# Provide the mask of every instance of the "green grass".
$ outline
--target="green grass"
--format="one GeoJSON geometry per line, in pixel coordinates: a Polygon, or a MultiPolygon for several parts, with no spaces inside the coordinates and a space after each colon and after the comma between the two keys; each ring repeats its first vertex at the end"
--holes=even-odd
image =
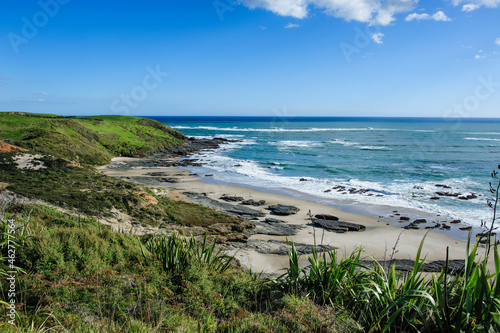
{"type": "MultiPolygon", "coordinates": [[[[359,266],[359,250],[344,258],[337,258],[335,251],[319,254],[315,252],[310,258],[311,270],[298,269],[298,256],[292,242],[290,252],[290,264],[284,275],[278,279],[268,280],[227,265],[227,258],[210,244],[174,235],[138,237],[130,234],[115,232],[91,219],[84,220],[38,205],[9,207],[0,225],[0,232],[6,220],[12,218],[17,221],[16,233],[19,237],[16,263],[19,267],[18,278],[18,329],[9,328],[5,322],[0,324],[0,330],[16,332],[40,332],[48,329],[74,331],[119,332],[124,330],[142,332],[178,331],[183,332],[489,332],[500,331],[500,256],[495,245],[489,257],[476,259],[477,245],[467,250],[465,270],[456,275],[440,274],[429,276],[421,274],[420,246],[413,271],[401,275],[392,268],[386,272],[376,262],[373,267],[359,266]],[[494,261],[495,272],[487,273],[486,267],[490,260],[494,261]]],[[[6,232],[0,234],[0,244],[5,244],[6,232]]],[[[5,289],[1,289],[2,301],[7,301],[5,289]]],[[[5,247],[0,247],[2,253],[5,258],[5,247]]]]}
{"type": "Polygon", "coordinates": [[[81,214],[96,217],[112,217],[111,209],[115,209],[131,216],[134,222],[146,225],[157,226],[161,224],[178,224],[186,226],[208,226],[215,223],[241,223],[240,219],[222,213],[204,206],[188,203],[174,201],[165,197],[157,196],[151,191],[136,184],[101,174],[88,167],[77,167],[69,165],[67,161],[48,156],[40,160],[48,167],[35,170],[26,169],[22,170],[18,169],[12,160],[14,153],[0,154],[0,181],[9,184],[7,189],[28,198],[39,199],[60,207],[68,209],[81,214]],[[147,202],[147,196],[154,198],[159,202],[154,205],[147,202]]]}
{"type": "Polygon", "coordinates": [[[100,165],[108,163],[112,157],[121,156],[137,156],[151,154],[166,149],[182,145],[185,138],[183,134],[161,123],[151,119],[123,116],[105,116],[70,118],[54,118],[34,117],[5,113],[0,113],[0,140],[28,149],[34,153],[49,154],[57,157],[76,161],[85,165],[100,165]]]}
{"type": "Polygon", "coordinates": [[[48,167],[37,170],[18,169],[13,159],[16,153],[0,154],[0,181],[8,184],[7,189],[28,198],[41,200],[77,213],[95,217],[113,217],[112,210],[115,209],[131,217],[133,222],[153,226],[176,224],[187,226],[208,226],[215,223],[241,223],[238,219],[203,206],[175,201],[154,195],[151,191],[135,184],[104,175],[96,171],[91,165],[106,163],[114,156],[134,156],[153,152],[182,144],[185,135],[155,120],[122,116],[104,116],[54,119],[2,113],[0,117],[0,137],[19,146],[29,149],[31,153],[39,153],[46,154],[38,161],[48,167]],[[82,167],[73,165],[68,160],[82,161],[82,167]],[[153,197],[159,203],[151,204],[146,200],[148,196],[153,197]]]}
{"type": "MultiPolygon", "coordinates": [[[[8,219],[13,218],[18,222],[18,228],[25,226],[27,236],[18,248],[17,263],[25,273],[18,273],[16,281],[19,292],[17,298],[18,325],[15,329],[4,321],[0,321],[0,332],[42,332],[47,331],[92,332],[163,332],[167,331],[188,332],[355,332],[357,325],[335,306],[318,306],[307,298],[275,292],[267,281],[226,264],[226,258],[207,243],[192,243],[193,239],[183,239],[176,236],[166,237],[163,245],[155,246],[149,237],[141,238],[130,234],[115,232],[91,219],[77,221],[74,217],[38,205],[10,207],[6,212],[0,226],[8,219]],[[161,253],[167,252],[186,259],[177,269],[165,268],[161,253]]],[[[0,300],[7,300],[5,284],[0,284],[0,300]]],[[[2,307],[0,315],[6,316],[2,307]]]]}
{"type": "Polygon", "coordinates": [[[421,272],[424,261],[420,257],[424,240],[422,241],[416,255],[413,271],[406,273],[396,272],[394,265],[387,272],[375,261],[373,268],[359,265],[360,250],[345,258],[338,259],[334,250],[320,256],[315,251],[309,259],[312,268],[308,271],[302,270],[298,267],[298,256],[293,243],[289,252],[290,264],[284,275],[274,282],[277,287],[287,293],[309,297],[319,304],[333,304],[343,307],[367,332],[500,332],[500,258],[497,245],[493,246],[493,254],[476,260],[477,244],[470,250],[466,250],[466,261],[464,270],[456,275],[450,276],[443,270],[439,275],[428,277],[421,272]],[[488,261],[494,261],[495,271],[487,273],[488,261]]]}

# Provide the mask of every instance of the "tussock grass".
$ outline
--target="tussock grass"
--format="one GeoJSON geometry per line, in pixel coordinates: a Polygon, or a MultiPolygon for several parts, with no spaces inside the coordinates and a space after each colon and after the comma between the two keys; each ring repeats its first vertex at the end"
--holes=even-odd
{"type": "Polygon", "coordinates": [[[289,251],[290,265],[285,274],[275,282],[280,289],[291,293],[310,297],[320,304],[333,304],[338,305],[349,311],[352,318],[362,325],[365,331],[374,332],[500,332],[500,258],[497,245],[493,245],[493,253],[475,262],[478,243],[471,249],[467,248],[466,261],[463,271],[456,275],[448,276],[445,267],[439,275],[428,278],[422,272],[423,259],[421,253],[424,240],[422,240],[415,259],[415,265],[412,271],[404,274],[396,272],[394,264],[387,272],[375,260],[373,268],[359,265],[360,250],[345,258],[338,259],[334,250],[319,256],[315,250],[309,260],[312,268],[308,271],[298,268],[298,256],[293,242],[289,251]],[[487,265],[491,259],[495,264],[495,271],[487,273],[487,265]]]}
{"type": "Polygon", "coordinates": [[[215,237],[211,244],[207,244],[207,234],[201,243],[197,242],[193,237],[185,238],[174,233],[168,236],[155,236],[149,237],[145,242],[145,246],[153,256],[155,260],[159,261],[164,271],[169,272],[177,272],[185,270],[193,261],[200,265],[206,266],[210,270],[217,273],[224,273],[229,267],[232,257],[227,256],[222,254],[222,248],[215,250],[216,240],[215,237]]]}

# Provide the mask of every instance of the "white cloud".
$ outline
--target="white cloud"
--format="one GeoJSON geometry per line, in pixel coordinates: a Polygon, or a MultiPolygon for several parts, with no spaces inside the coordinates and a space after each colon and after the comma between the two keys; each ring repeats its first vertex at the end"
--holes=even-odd
{"type": "Polygon", "coordinates": [[[462,11],[467,12],[471,12],[480,8],[480,5],[474,4],[465,4],[464,6],[463,4],[462,11]]]}
{"type": "Polygon", "coordinates": [[[448,17],[446,15],[443,11],[439,11],[432,15],[432,19],[436,21],[450,21],[452,20],[448,17]]]}
{"type": "Polygon", "coordinates": [[[495,40],[495,44],[500,45],[500,37],[499,37],[495,40]]]}
{"type": "Polygon", "coordinates": [[[379,32],[379,33],[372,34],[371,38],[375,43],[379,44],[383,44],[382,38],[385,36],[384,34],[379,32]]]}
{"type": "Polygon", "coordinates": [[[419,20],[425,20],[430,19],[430,15],[425,13],[421,14],[414,13],[410,14],[405,18],[406,21],[419,20]]]}
{"type": "Polygon", "coordinates": [[[36,99],[32,101],[43,103],[47,101],[46,100],[41,98],[40,99],[36,99]]]}
{"type": "Polygon", "coordinates": [[[479,60],[480,59],[484,59],[485,57],[485,55],[481,55],[477,54],[476,56],[475,54],[475,59],[479,60]]]}
{"type": "Polygon", "coordinates": [[[281,16],[289,16],[301,19],[306,17],[308,13],[308,0],[241,0],[242,4],[251,9],[259,8],[263,8],[281,16]]]}
{"type": "Polygon", "coordinates": [[[264,26],[260,26],[258,27],[262,30],[266,30],[268,28],[264,26]]]}
{"type": "Polygon", "coordinates": [[[406,21],[419,20],[424,20],[445,21],[450,21],[452,20],[448,17],[446,15],[443,11],[439,11],[432,15],[425,13],[420,14],[416,13],[409,14],[405,19],[406,21]]]}
{"type": "Polygon", "coordinates": [[[309,7],[314,7],[323,11],[329,15],[348,21],[354,20],[355,21],[383,25],[388,25],[396,20],[394,16],[399,13],[411,11],[420,0],[240,0],[242,4],[251,9],[262,8],[282,16],[289,16],[301,19],[307,17],[309,11],[309,7]]]}
{"type": "Polygon", "coordinates": [[[377,12],[377,16],[375,18],[374,23],[382,25],[388,25],[397,19],[395,19],[394,15],[399,13],[408,12],[412,10],[418,2],[420,0],[389,0],[385,1],[377,12]]]}
{"type": "Polygon", "coordinates": [[[457,6],[461,4],[466,2],[467,4],[462,7],[463,12],[464,11],[472,11],[477,9],[483,6],[490,8],[495,8],[500,6],[500,0],[453,0],[452,2],[454,6],[457,6]],[[467,8],[472,10],[466,10],[466,8],[467,8]]]}
{"type": "Polygon", "coordinates": [[[283,28],[288,29],[293,28],[297,28],[301,26],[299,24],[289,23],[283,28]]]}

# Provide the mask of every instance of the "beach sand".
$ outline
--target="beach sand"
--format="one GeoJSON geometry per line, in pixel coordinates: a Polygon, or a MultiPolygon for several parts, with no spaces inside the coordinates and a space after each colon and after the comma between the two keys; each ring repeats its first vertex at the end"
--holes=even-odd
{"type": "MultiPolygon", "coordinates": [[[[464,259],[466,252],[466,242],[448,236],[442,233],[432,230],[407,230],[397,227],[382,219],[358,214],[347,213],[333,207],[310,201],[273,193],[266,192],[248,188],[218,183],[213,180],[205,183],[202,178],[194,176],[191,172],[174,167],[134,168],[128,170],[105,167],[99,169],[108,175],[118,177],[133,177],[142,176],[150,172],[161,172],[168,176],[177,178],[180,182],[155,187],[160,188],[172,193],[192,192],[205,193],[208,197],[218,200],[222,195],[240,196],[246,199],[265,200],[267,205],[251,208],[270,213],[265,207],[272,204],[292,205],[297,207],[301,210],[296,214],[288,216],[266,216],[279,218],[289,224],[301,225],[305,227],[296,235],[288,238],[297,243],[324,245],[329,245],[337,249],[337,254],[347,256],[358,249],[362,249],[362,257],[366,259],[372,257],[379,260],[388,259],[392,257],[396,259],[415,259],[420,242],[425,238],[422,254],[422,258],[426,256],[426,262],[437,260],[444,260],[446,256],[446,248],[449,247],[449,259],[464,259]],[[345,221],[365,225],[367,230],[358,232],[350,232],[339,234],[310,226],[311,221],[308,215],[309,211],[313,214],[328,214],[336,216],[345,221]]],[[[252,271],[275,275],[288,265],[288,257],[277,255],[265,255],[252,250],[228,247],[228,254],[233,255],[238,259],[243,267],[252,271]]],[[[264,235],[252,235],[249,239],[276,240],[286,241],[287,237],[264,235]]],[[[301,257],[301,265],[305,267],[308,263],[306,255],[301,257]]],[[[113,164],[132,159],[124,158],[115,158],[113,164]]],[[[481,249],[477,255],[481,255],[485,251],[481,249]]]]}

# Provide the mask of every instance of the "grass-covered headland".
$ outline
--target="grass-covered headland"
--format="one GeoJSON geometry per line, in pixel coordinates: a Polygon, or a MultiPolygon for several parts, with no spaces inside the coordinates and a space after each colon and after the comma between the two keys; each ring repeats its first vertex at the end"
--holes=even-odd
{"type": "Polygon", "coordinates": [[[136,223],[153,226],[205,226],[215,223],[242,223],[238,219],[201,206],[172,201],[138,185],[106,176],[95,171],[94,166],[106,163],[113,157],[145,155],[182,145],[185,138],[181,133],[155,121],[131,117],[112,117],[67,118],[54,116],[7,114],[0,114],[0,140],[28,150],[0,153],[0,260],[1,297],[0,332],[171,332],[500,332],[500,257],[495,245],[487,257],[477,260],[474,243],[464,253],[467,263],[462,271],[452,275],[444,268],[441,274],[430,276],[419,273],[423,260],[418,253],[412,273],[399,274],[394,269],[387,271],[377,264],[365,268],[359,263],[360,251],[346,258],[338,258],[334,251],[322,254],[312,253],[309,270],[300,270],[294,244],[290,244],[290,266],[279,279],[263,279],[259,275],[241,270],[209,240],[184,237],[177,234],[140,236],[114,230],[96,221],[98,217],[111,216],[117,211],[128,214],[136,223]],[[20,154],[39,154],[38,162],[45,168],[19,168],[15,158],[20,154]],[[487,273],[487,261],[494,262],[495,272],[487,273]],[[7,199],[13,197],[28,199],[15,203],[7,199]],[[14,306],[14,320],[10,317],[14,306]],[[11,281],[15,280],[13,293],[11,281]]]}

